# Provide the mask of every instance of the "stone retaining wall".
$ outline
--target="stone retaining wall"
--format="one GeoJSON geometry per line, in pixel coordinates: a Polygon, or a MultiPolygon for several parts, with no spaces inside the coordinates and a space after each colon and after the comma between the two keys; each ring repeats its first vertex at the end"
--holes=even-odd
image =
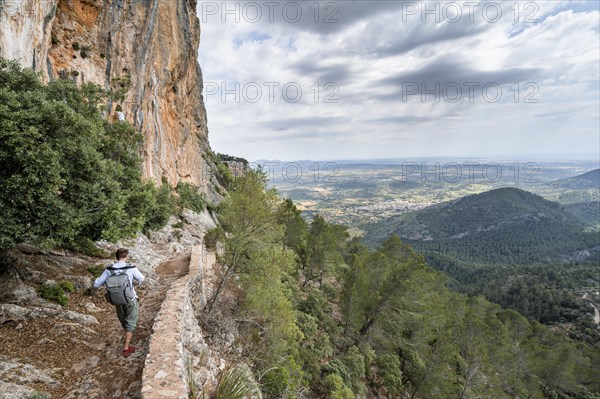
{"type": "Polygon", "coordinates": [[[204,300],[204,297],[198,298],[191,298],[193,292],[204,294],[203,264],[206,258],[206,250],[203,246],[197,245],[192,250],[188,274],[173,282],[168,292],[154,323],[153,332],[149,342],[149,349],[145,362],[142,378],[142,399],[187,399],[189,394],[188,379],[188,371],[191,366],[192,358],[202,340],[202,334],[194,312],[193,301],[204,300]]]}

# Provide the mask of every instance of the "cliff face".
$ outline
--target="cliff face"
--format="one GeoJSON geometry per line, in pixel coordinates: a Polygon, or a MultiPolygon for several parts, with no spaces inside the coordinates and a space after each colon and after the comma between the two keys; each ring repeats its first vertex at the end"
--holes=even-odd
{"type": "Polygon", "coordinates": [[[196,12],[196,0],[0,0],[0,55],[9,59],[20,59],[23,65],[40,71],[46,81],[66,76],[78,82],[92,82],[121,93],[123,98],[110,103],[107,117],[112,120],[124,117],[143,133],[145,139],[142,151],[144,176],[160,182],[163,175],[174,185],[180,181],[195,183],[211,195],[217,184],[214,175],[215,166],[208,142],[207,118],[202,96],[202,75],[197,61],[200,36],[200,28],[196,12]]]}

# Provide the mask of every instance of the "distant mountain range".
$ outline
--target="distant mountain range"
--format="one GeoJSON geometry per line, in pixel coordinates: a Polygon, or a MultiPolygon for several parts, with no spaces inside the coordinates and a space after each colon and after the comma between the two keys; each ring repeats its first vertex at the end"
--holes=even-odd
{"type": "Polygon", "coordinates": [[[600,169],[596,169],[586,173],[569,178],[554,181],[546,184],[549,190],[561,193],[557,200],[564,204],[565,209],[572,214],[576,216],[586,225],[600,230],[600,169]]]}
{"type": "Polygon", "coordinates": [[[554,188],[573,189],[600,189],[600,169],[597,169],[569,178],[558,180],[548,184],[554,188]]]}

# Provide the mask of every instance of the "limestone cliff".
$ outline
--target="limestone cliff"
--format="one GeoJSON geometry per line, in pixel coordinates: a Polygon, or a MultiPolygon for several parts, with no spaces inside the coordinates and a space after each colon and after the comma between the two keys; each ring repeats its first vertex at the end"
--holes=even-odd
{"type": "Polygon", "coordinates": [[[214,176],[214,157],[208,143],[207,118],[202,96],[202,74],[197,60],[200,35],[200,27],[196,12],[196,0],[0,0],[0,55],[9,59],[20,59],[22,64],[41,72],[46,81],[56,79],[60,76],[71,78],[78,82],[91,82],[122,93],[122,98],[109,104],[107,116],[111,120],[124,117],[143,133],[145,139],[142,151],[144,176],[159,181],[164,176],[174,185],[181,181],[193,183],[201,187],[209,194],[213,194],[218,184],[214,176]]]}

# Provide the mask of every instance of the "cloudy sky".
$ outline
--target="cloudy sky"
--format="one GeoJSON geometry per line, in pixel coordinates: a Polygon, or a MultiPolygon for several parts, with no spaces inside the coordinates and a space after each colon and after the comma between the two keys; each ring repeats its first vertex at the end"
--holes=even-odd
{"type": "Polygon", "coordinates": [[[248,159],[317,160],[429,157],[467,157],[541,159],[598,159],[600,150],[600,14],[598,1],[318,1],[199,1],[197,8],[202,31],[199,60],[203,71],[210,143],[214,150],[248,159]]]}

